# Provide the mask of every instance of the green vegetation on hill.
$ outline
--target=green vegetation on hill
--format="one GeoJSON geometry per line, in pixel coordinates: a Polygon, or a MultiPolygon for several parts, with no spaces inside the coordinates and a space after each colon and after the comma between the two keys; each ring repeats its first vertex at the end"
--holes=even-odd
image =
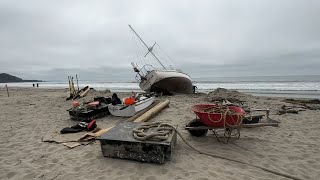
{"type": "Polygon", "coordinates": [[[9,75],[11,74],[4,73],[0,73],[0,83],[16,82],[43,82],[39,80],[24,80],[15,76],[9,75]]]}

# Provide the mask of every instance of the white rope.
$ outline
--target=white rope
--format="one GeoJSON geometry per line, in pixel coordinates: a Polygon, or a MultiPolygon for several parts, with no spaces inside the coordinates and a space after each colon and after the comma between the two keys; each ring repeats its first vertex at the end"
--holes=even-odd
{"type": "MultiPolygon", "coordinates": [[[[141,125],[141,128],[138,127],[133,130],[135,130],[139,131],[138,133],[142,132],[139,130],[143,129],[145,130],[152,127],[158,127],[161,132],[162,127],[166,132],[162,133],[165,134],[166,134],[172,130],[176,131],[177,133],[184,142],[192,149],[201,154],[203,154],[212,157],[230,161],[246,165],[251,166],[276,175],[291,179],[296,180],[302,180],[302,179],[291,175],[275,171],[271,169],[266,168],[255,165],[250,164],[242,161],[233,159],[226,157],[221,156],[213,154],[199,150],[198,149],[194,147],[186,141],[177,129],[177,128],[170,124],[162,123],[148,123],[150,124],[141,125]]],[[[163,138],[164,141],[167,138],[163,138]]],[[[153,136],[154,135],[150,135],[149,133],[149,136],[153,136]]],[[[145,139],[147,140],[151,139],[149,138],[150,139],[145,139]]],[[[148,136],[148,135],[147,135],[144,137],[148,136]]]]}
{"type": "Polygon", "coordinates": [[[211,108],[214,110],[211,112],[207,112],[208,118],[208,119],[214,123],[218,123],[223,120],[224,122],[224,128],[226,128],[226,126],[232,128],[239,127],[242,123],[243,117],[244,116],[240,114],[235,112],[232,112],[228,107],[225,109],[224,110],[222,106],[218,106],[220,107],[215,107],[211,108]],[[211,113],[220,114],[220,119],[218,120],[213,120],[211,117],[211,113]],[[227,116],[231,118],[233,122],[233,124],[229,124],[227,120],[227,116]],[[238,116],[236,121],[234,121],[234,115],[238,116]],[[215,113],[215,110],[219,109],[220,113],[215,113]],[[221,112],[222,111],[224,112],[221,112]]]}

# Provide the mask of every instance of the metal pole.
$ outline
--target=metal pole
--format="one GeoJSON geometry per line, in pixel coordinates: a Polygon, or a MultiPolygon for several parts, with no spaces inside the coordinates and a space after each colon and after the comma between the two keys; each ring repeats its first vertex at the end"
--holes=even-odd
{"type": "Polygon", "coordinates": [[[79,92],[78,78],[76,73],[77,86],[79,92]]]}
{"type": "Polygon", "coordinates": [[[7,84],[5,85],[8,97],[9,97],[9,93],[7,84]]]}
{"type": "Polygon", "coordinates": [[[146,47],[148,50],[155,58],[165,70],[166,68],[165,67],[161,62],[152,51],[152,50],[151,48],[151,52],[148,46],[136,32],[131,26],[130,24],[129,26],[130,28],[136,35],[146,47]]]}
{"type": "Polygon", "coordinates": [[[69,90],[69,97],[67,97],[67,100],[70,100],[68,99],[72,97],[71,92],[70,79],[68,75],[68,82],[69,88],[68,86],[69,90]]]}

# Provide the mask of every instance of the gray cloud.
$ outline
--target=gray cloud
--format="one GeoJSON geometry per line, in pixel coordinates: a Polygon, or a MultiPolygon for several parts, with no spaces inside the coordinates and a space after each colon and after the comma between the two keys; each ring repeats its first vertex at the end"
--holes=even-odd
{"type": "MultiPolygon", "coordinates": [[[[141,62],[136,56],[146,53],[126,25],[131,24],[150,46],[156,41],[174,61],[177,66],[196,78],[200,77],[270,75],[319,74],[320,40],[319,1],[310,1],[288,0],[278,1],[274,0],[258,1],[248,0],[232,2],[224,1],[171,1],[167,0],[157,1],[50,1],[21,1],[12,0],[8,1],[0,1],[0,72],[7,72],[21,77],[25,79],[40,79],[49,80],[62,79],[70,73],[76,73],[89,79],[105,79],[134,80],[130,62],[135,60],[141,62]]],[[[146,61],[152,61],[149,56],[146,61]]],[[[159,47],[154,49],[159,52],[159,47]]]]}

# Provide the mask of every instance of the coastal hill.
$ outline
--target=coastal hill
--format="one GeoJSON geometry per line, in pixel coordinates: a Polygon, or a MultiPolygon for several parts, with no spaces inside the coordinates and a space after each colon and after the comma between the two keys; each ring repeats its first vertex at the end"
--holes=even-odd
{"type": "Polygon", "coordinates": [[[40,80],[24,80],[15,76],[13,76],[9,74],[4,73],[0,73],[0,83],[16,82],[43,82],[40,80]]]}

